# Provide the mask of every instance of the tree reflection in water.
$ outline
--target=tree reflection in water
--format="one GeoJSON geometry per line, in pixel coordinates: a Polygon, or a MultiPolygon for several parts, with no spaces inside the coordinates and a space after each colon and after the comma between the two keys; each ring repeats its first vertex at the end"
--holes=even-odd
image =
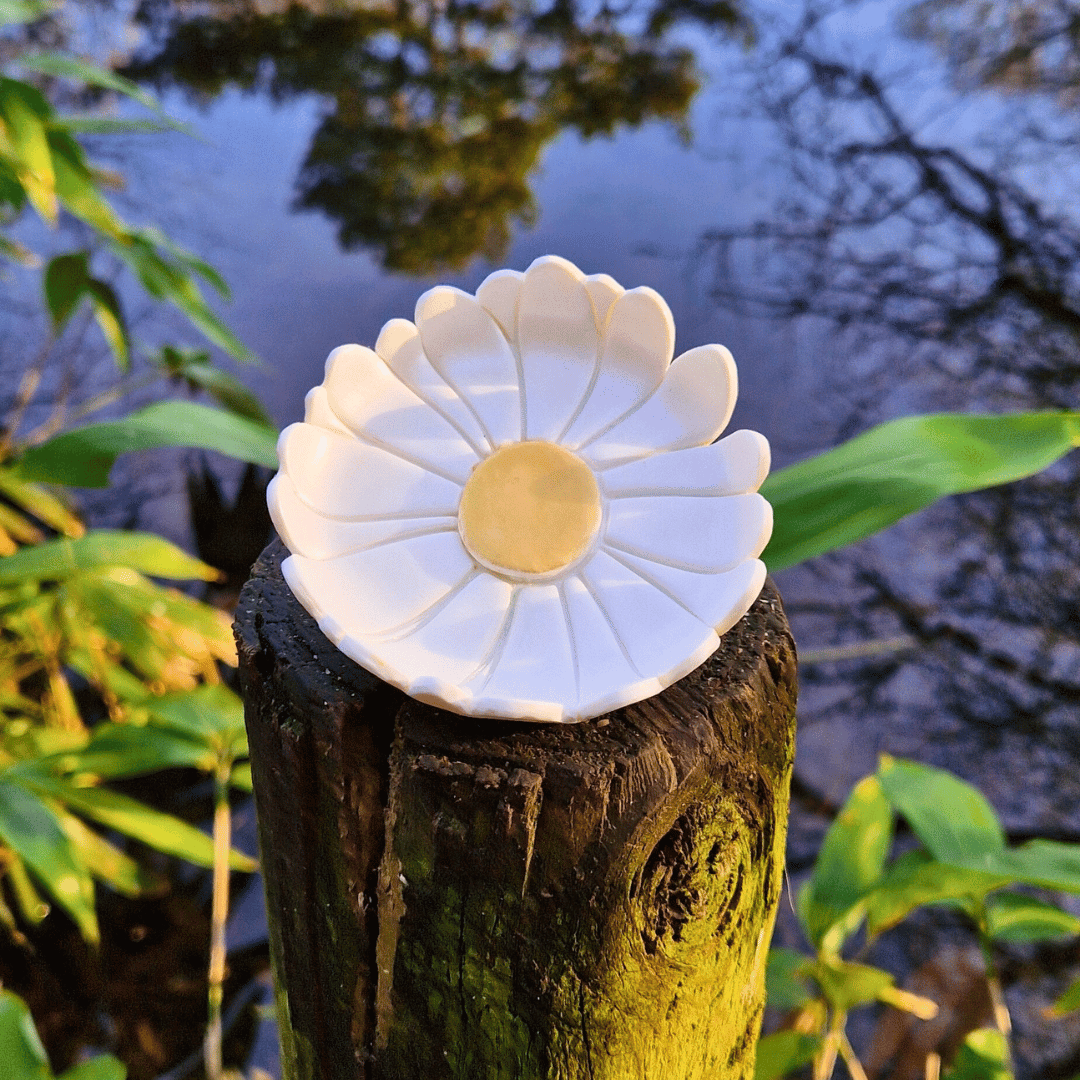
{"type": "Polygon", "coordinates": [[[522,0],[434,1],[385,0],[376,3],[290,4],[267,14],[267,3],[144,4],[141,13],[163,43],[156,55],[129,65],[124,73],[160,87],[176,85],[207,98],[228,86],[263,90],[279,100],[310,92],[325,95],[326,109],[298,178],[296,207],[321,210],[337,223],[342,246],[371,248],[388,269],[419,273],[464,267],[475,255],[497,260],[507,247],[515,223],[530,224],[536,213],[529,182],[544,146],[567,127],[589,138],[652,119],[666,119],[686,135],[686,111],[697,86],[691,51],[664,42],[660,32],[674,22],[690,18],[735,29],[742,25],[730,0],[663,0],[632,14],[565,0],[539,10],[522,0]]]}
{"type": "MultiPolygon", "coordinates": [[[[1038,80],[1031,53],[1025,81],[1009,77],[1010,88],[1052,89],[1054,96],[975,94],[963,103],[939,93],[937,107],[928,109],[924,85],[896,84],[839,46],[825,11],[814,12],[761,63],[758,95],[789,153],[792,183],[776,212],[747,228],[715,231],[704,238],[698,256],[716,297],[728,307],[828,327],[812,365],[820,423],[807,445],[824,445],[890,416],[924,409],[1005,410],[1077,408],[1080,379],[1080,208],[1075,201],[1080,145],[1074,117],[1056,111],[1061,95],[1080,67],[1080,35],[1061,32],[1053,62],[1044,54],[1038,80]]],[[[802,646],[829,645],[802,667],[801,737],[795,789],[806,806],[836,799],[881,749],[945,766],[978,783],[1000,809],[1013,836],[1045,835],[1076,841],[1080,836],[1080,462],[1075,454],[1042,476],[995,491],[949,500],[892,533],[799,570],[782,585],[802,646]]],[[[1020,1075],[1072,1077],[1080,1066],[1080,1047],[1037,1012],[1063,986],[1076,950],[1044,954],[1039,971],[1006,956],[1006,972],[1042,984],[1025,989],[1018,1012],[1020,1075]]],[[[995,5],[923,3],[919,17],[966,18],[971,42],[979,35],[972,12],[995,5]]],[[[813,857],[814,825],[796,813],[792,866],[813,857]]],[[[1018,49],[994,37],[979,70],[1008,71],[991,56],[1019,55],[1018,49]]],[[[920,958],[932,957],[943,939],[925,937],[920,958]]],[[[1059,14],[1063,4],[1009,5],[1059,14]]],[[[903,1057],[895,1041],[875,1058],[903,1057]]],[[[1018,26],[1015,40],[1034,41],[1030,27],[1018,26]]],[[[912,1075],[922,1075],[922,1056],[910,1056],[912,1075]]]]}

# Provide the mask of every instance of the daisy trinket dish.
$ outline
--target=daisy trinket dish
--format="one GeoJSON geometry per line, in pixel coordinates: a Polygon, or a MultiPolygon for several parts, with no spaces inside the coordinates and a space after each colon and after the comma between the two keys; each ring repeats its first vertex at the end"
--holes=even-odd
{"type": "Polygon", "coordinates": [[[280,469],[267,490],[272,519],[290,554],[281,567],[290,589],[338,649],[370,671],[419,700],[462,714],[524,721],[579,722],[656,694],[704,662],[759,595],[767,573],[759,557],[772,532],[771,506],[757,491],[769,470],[769,443],[758,433],[742,429],[720,439],[735,405],[738,378],[730,352],[715,343],[692,348],[673,359],[675,327],[665,300],[648,287],[625,290],[607,275],[587,276],[565,259],[547,255],[522,272],[503,270],[490,275],[473,294],[439,286],[420,296],[413,321],[392,319],[373,346],[343,345],[329,354],[323,382],[307,394],[304,421],[284,429],[279,444],[280,469]]]}

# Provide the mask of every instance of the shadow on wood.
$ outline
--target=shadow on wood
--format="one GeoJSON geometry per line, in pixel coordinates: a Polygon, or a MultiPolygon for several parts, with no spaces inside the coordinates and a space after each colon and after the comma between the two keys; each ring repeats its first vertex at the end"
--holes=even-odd
{"type": "Polygon", "coordinates": [[[796,654],[772,583],[708,662],[654,698],[576,726],[467,719],[409,699],[337,652],[294,598],[279,573],[284,550],[276,540],[263,554],[241,596],[237,625],[274,963],[286,1080],[722,1080],[751,1077],[764,995],[764,968],[782,877],[796,694],[796,654]]]}

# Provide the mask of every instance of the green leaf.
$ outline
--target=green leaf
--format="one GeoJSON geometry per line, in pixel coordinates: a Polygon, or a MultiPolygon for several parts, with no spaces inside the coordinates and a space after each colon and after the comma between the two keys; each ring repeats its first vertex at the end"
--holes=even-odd
{"type": "Polygon", "coordinates": [[[93,882],[87,869],[77,858],[71,843],[61,827],[57,814],[35,794],[13,780],[17,765],[9,768],[0,782],[0,837],[22,858],[57,904],[68,912],[87,941],[96,944],[99,934],[93,903],[93,882]]]}
{"type": "Polygon", "coordinates": [[[168,885],[166,879],[144,868],[73,815],[61,814],[62,828],[72,842],[76,855],[93,876],[101,880],[123,895],[134,897],[142,896],[150,892],[161,891],[168,885]]]}
{"type": "Polygon", "coordinates": [[[68,54],[56,52],[31,53],[18,56],[18,64],[25,70],[68,79],[76,82],[111,90],[122,94],[136,101],[165,120],[169,119],[155,98],[129,79],[68,54]]]}
{"type": "MultiPolygon", "coordinates": [[[[80,814],[144,843],[166,854],[173,855],[200,866],[209,867],[213,865],[213,844],[211,838],[200,830],[171,815],[160,812],[135,800],[106,789],[93,787],[79,787],[65,780],[33,773],[20,776],[23,782],[41,794],[61,802],[80,814]]],[[[257,863],[234,849],[230,855],[230,867],[249,873],[255,869],[257,863]]]]}
{"type": "Polygon", "coordinates": [[[253,782],[250,762],[243,762],[233,767],[230,776],[230,785],[238,790],[250,793],[253,791],[253,782]]]}
{"type": "Polygon", "coordinates": [[[73,215],[104,235],[113,238],[123,235],[123,224],[103,197],[87,164],[83,150],[71,134],[52,126],[47,134],[56,180],[56,193],[64,207],[73,215]]]}
{"type": "Polygon", "coordinates": [[[754,1080],[777,1080],[810,1063],[820,1047],[822,1041],[817,1037],[790,1030],[785,1030],[760,1038],[757,1044],[754,1080]]]}
{"type": "Polygon", "coordinates": [[[210,309],[189,270],[217,284],[224,284],[216,273],[206,264],[184,253],[173,245],[163,243],[160,234],[155,231],[143,229],[130,231],[111,246],[114,253],[130,267],[151,297],[174,304],[211,342],[236,359],[252,363],[255,357],[210,309]],[[173,257],[168,259],[159,252],[158,245],[166,248],[173,257]]]}
{"type": "Polygon", "coordinates": [[[80,750],[54,756],[46,762],[67,773],[87,773],[105,779],[120,779],[157,772],[169,768],[195,768],[208,772],[214,768],[214,756],[203,741],[161,728],[128,724],[102,724],[97,727],[86,747],[80,750]]]}
{"type": "Polygon", "coordinates": [[[257,397],[235,377],[212,364],[207,353],[178,349],[166,345],[162,350],[162,365],[170,376],[182,378],[193,388],[204,390],[229,411],[269,427],[273,427],[273,422],[263,409],[257,397]]]}
{"type": "Polygon", "coordinates": [[[1080,844],[1075,844],[1046,840],[1033,840],[1019,847],[1008,849],[986,860],[987,868],[997,872],[1010,874],[1016,882],[1038,887],[1080,894],[1080,844]]]}
{"type": "Polygon", "coordinates": [[[970,1032],[964,1039],[951,1066],[942,1072],[942,1080],[1012,1080],[1008,1042],[1001,1032],[993,1028],[983,1028],[970,1032]]]}
{"type": "Polygon", "coordinates": [[[90,278],[88,252],[80,251],[57,256],[48,262],[43,279],[43,284],[46,302],[51,318],[54,332],[59,331],[68,321],[84,295],[90,278]]]}
{"type": "Polygon", "coordinates": [[[176,121],[158,120],[121,119],[90,114],[82,115],[70,115],[56,116],[52,126],[71,133],[80,134],[103,135],[135,133],[160,133],[178,129],[186,134],[194,134],[189,126],[176,121]]]}
{"type": "MultiPolygon", "coordinates": [[[[53,1080],[47,1056],[38,1034],[28,1007],[18,996],[6,989],[0,989],[0,1059],[5,1065],[5,1077],[11,1080],[53,1080]]],[[[3,11],[0,7],[0,17],[3,11]]]]}
{"type": "Polygon", "coordinates": [[[117,1059],[109,1055],[104,1054],[74,1066],[59,1076],[58,1080],[126,1080],[127,1074],[127,1067],[117,1059]]]}
{"type": "Polygon", "coordinates": [[[26,23],[42,18],[54,9],[54,5],[43,0],[0,0],[0,26],[18,23],[26,23]]]}
{"type": "Polygon", "coordinates": [[[804,976],[814,959],[795,950],[775,946],[769,951],[766,970],[766,1003],[769,1007],[784,1010],[797,1009],[813,998],[804,976]]]}
{"type": "Polygon", "coordinates": [[[815,979],[829,1003],[835,1010],[846,1011],[857,1006],[875,1001],[894,984],[894,977],[886,971],[865,965],[841,961],[815,962],[808,969],[808,973],[815,979]]]}
{"type": "Polygon", "coordinates": [[[1050,1017],[1059,1017],[1080,1009],[1080,979],[1077,979],[1058,999],[1048,1011],[1050,1017]]]}
{"type": "Polygon", "coordinates": [[[981,901],[991,892],[1016,881],[1011,874],[991,872],[935,862],[923,850],[905,854],[892,863],[877,886],[867,895],[866,902],[867,932],[872,938],[895,925],[917,908],[929,904],[954,903],[973,914],[981,901]]]}
{"type": "Polygon", "coordinates": [[[1030,942],[1063,939],[1080,933],[1080,919],[1056,906],[1025,895],[1009,892],[998,892],[988,898],[986,909],[987,931],[992,940],[1009,942],[1030,942]]]}
{"type": "Polygon", "coordinates": [[[85,534],[85,527],[62,499],[38,484],[28,482],[16,476],[10,468],[0,466],[0,493],[44,524],[58,532],[71,537],[79,537],[85,534]]]}
{"type": "Polygon", "coordinates": [[[105,422],[71,430],[27,451],[11,466],[21,478],[40,480],[80,487],[105,487],[115,458],[123,453],[165,446],[192,447],[217,451],[241,460],[273,468],[277,467],[275,430],[242,417],[192,402],[172,401],[150,405],[122,420],[105,422]]]}
{"type": "MultiPolygon", "coordinates": [[[[0,256],[18,264],[30,268],[35,268],[40,265],[40,260],[37,255],[20,242],[12,240],[6,237],[0,237],[0,256]]],[[[0,195],[0,202],[5,201],[0,195]]]]}
{"type": "Polygon", "coordinates": [[[11,163],[30,200],[43,218],[55,224],[57,217],[57,183],[47,127],[52,115],[51,107],[41,93],[33,87],[19,81],[0,77],[0,151],[11,163]]]}
{"type": "Polygon", "coordinates": [[[1005,851],[1005,838],[999,819],[990,805],[977,789],[944,770],[882,755],[878,775],[886,796],[934,857],[939,861],[961,866],[981,865],[985,855],[1005,851]]]}
{"type": "Polygon", "coordinates": [[[153,722],[202,742],[204,746],[221,747],[238,751],[246,748],[243,701],[223,684],[200,686],[193,690],[163,695],[147,700],[146,705],[153,722]]]}
{"type": "MultiPolygon", "coordinates": [[[[876,776],[868,776],[858,783],[826,834],[807,889],[800,898],[800,914],[811,942],[820,947],[828,930],[846,915],[879,879],[892,843],[893,811],[876,776]]],[[[836,942],[836,951],[843,942],[836,942]]]]}
{"type": "Polygon", "coordinates": [[[47,580],[63,580],[81,572],[101,567],[121,566],[158,577],[180,579],[220,580],[219,572],[157,535],[116,530],[91,530],[82,537],[75,539],[64,537],[31,547],[24,548],[12,555],[0,558],[0,585],[10,585],[26,581],[47,580]]]}
{"type": "Polygon", "coordinates": [[[94,310],[94,317],[99,324],[121,369],[126,371],[130,365],[130,350],[127,331],[118,296],[110,285],[91,276],[89,269],[89,253],[82,251],[58,256],[51,260],[46,269],[43,281],[47,306],[51,315],[54,333],[59,333],[85,298],[90,300],[94,310]]]}
{"type": "Polygon", "coordinates": [[[823,454],[774,473],[760,489],[773,505],[775,522],[771,540],[762,557],[772,572],[862,539],[949,494],[971,491],[1013,481],[1040,471],[1080,444],[1080,412],[1042,412],[1000,416],[981,416],[944,413],[909,417],[885,423],[823,454]]]}

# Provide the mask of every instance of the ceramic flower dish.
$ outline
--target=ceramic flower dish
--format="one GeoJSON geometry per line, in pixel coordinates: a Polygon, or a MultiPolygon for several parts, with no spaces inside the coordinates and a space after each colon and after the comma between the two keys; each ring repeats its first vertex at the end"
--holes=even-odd
{"type": "Polygon", "coordinates": [[[702,663],[759,595],[766,573],[758,557],[772,532],[771,507],[757,492],[769,469],[769,447],[763,436],[743,429],[715,442],[729,420],[736,398],[736,368],[729,352],[719,344],[693,348],[673,360],[674,324],[664,299],[648,287],[625,290],[607,275],[586,276],[567,260],[545,256],[523,273],[505,270],[489,275],[474,295],[440,286],[420,296],[413,323],[396,318],[385,325],[373,349],[347,344],[330,353],[323,383],[308,392],[304,422],[287,427],[279,442],[280,470],[267,493],[274,524],[291,554],[282,566],[287,583],[330,640],[351,658],[412,696],[459,713],[533,721],[578,722],[655,694],[702,663]]]}

